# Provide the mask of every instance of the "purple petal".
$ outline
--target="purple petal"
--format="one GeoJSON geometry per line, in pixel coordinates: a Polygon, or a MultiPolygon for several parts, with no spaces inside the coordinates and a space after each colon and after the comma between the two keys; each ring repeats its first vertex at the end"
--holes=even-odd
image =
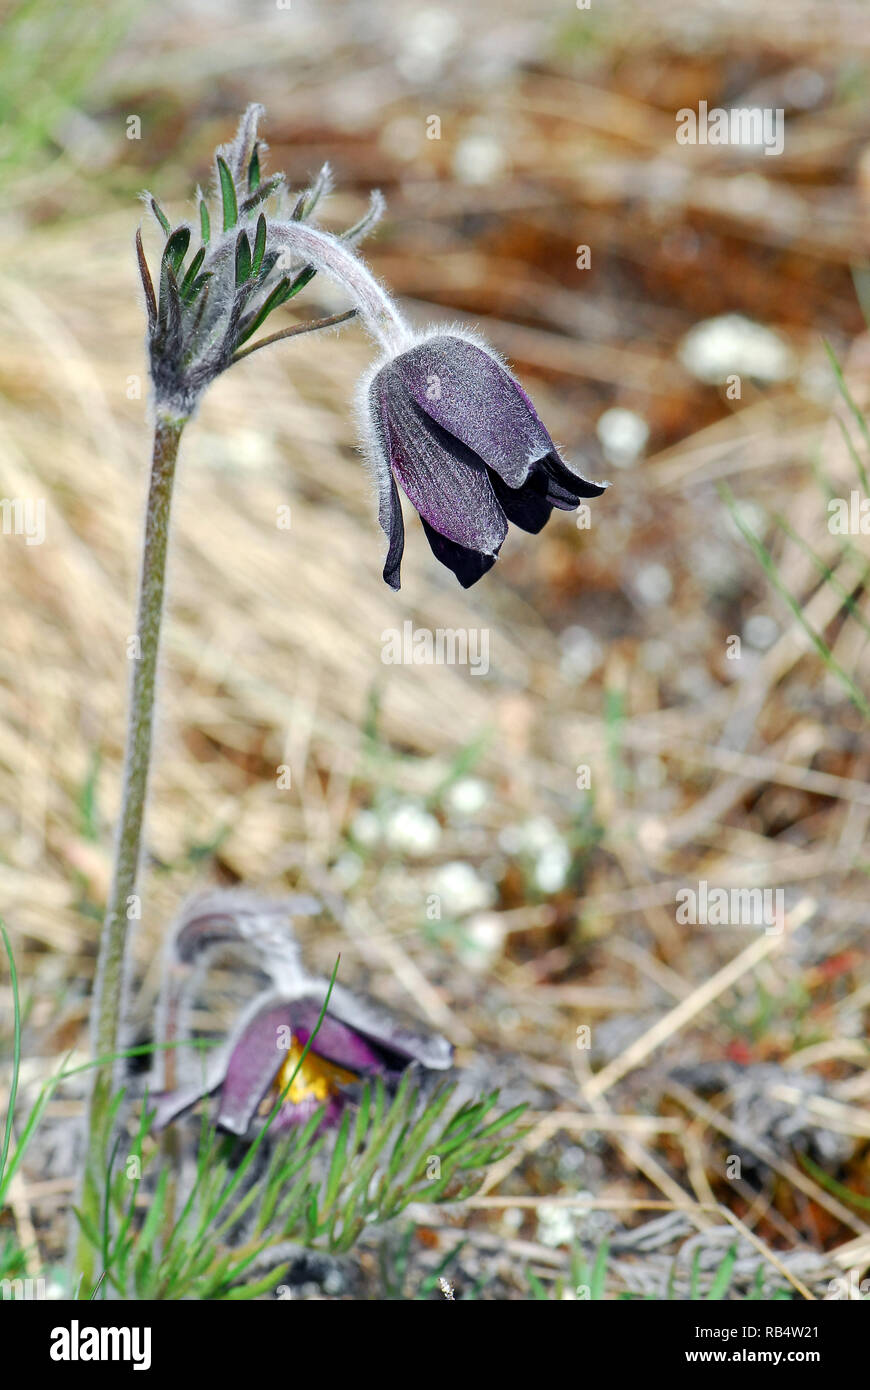
{"type": "MultiPolygon", "coordinates": [[[[336,983],[331,994],[329,1017],[339,1020],[376,1047],[405,1061],[419,1061],[424,1067],[441,1070],[451,1066],[454,1051],[446,1038],[419,1027],[407,1025],[380,1004],[357,992],[336,983]]],[[[315,1040],[315,1047],[320,1051],[320,1034],[315,1040]]]]}
{"type": "Polygon", "coordinates": [[[282,1003],[261,1010],[248,1023],[232,1050],[223,1084],[216,1123],[222,1128],[238,1135],[246,1134],[260,1104],[273,1082],[286,1055],[280,1047],[279,1028],[293,1028],[290,1003],[282,1003]]]}
{"type": "Polygon", "coordinates": [[[401,585],[401,564],[404,548],[404,524],[400,500],[396,483],[390,470],[382,485],[382,491],[379,514],[380,523],[388,538],[388,550],[383,569],[383,578],[393,589],[398,590],[401,585]]]}
{"type": "Polygon", "coordinates": [[[553,505],[547,494],[547,481],[534,470],[525,485],[518,489],[511,488],[496,474],[492,475],[493,486],[497,497],[509,521],[530,533],[537,534],[544,526],[552,513],[553,505]]]}
{"type": "Polygon", "coordinates": [[[433,553],[438,560],[452,571],[464,588],[469,588],[475,583],[494,565],[496,556],[483,554],[459,545],[440,534],[423,518],[422,524],[433,553]]]}
{"type": "Polygon", "coordinates": [[[596,497],[606,492],[606,484],[593,483],[584,479],[567,466],[555,451],[536,461],[532,470],[533,474],[538,470],[542,470],[547,480],[547,498],[553,505],[564,510],[571,510],[577,506],[581,497],[596,497]]]}
{"type": "Polygon", "coordinates": [[[506,535],[507,524],[486,470],[479,458],[429,416],[410,398],[398,374],[399,358],[381,370],[371,388],[388,462],[404,492],[420,515],[435,531],[464,548],[495,556],[506,535]]]}
{"type": "MultiPolygon", "coordinates": [[[[314,1038],[312,1052],[348,1070],[360,1073],[385,1070],[384,1057],[371,1046],[365,1038],[330,1013],[325,1016],[314,1038]]],[[[304,1047],[314,1031],[323,1001],[313,996],[311,999],[294,1000],[289,1006],[292,1017],[292,1029],[294,1038],[304,1047]]]]}
{"type": "MultiPolygon", "coordinates": [[[[527,480],[530,470],[539,465],[560,490],[562,499],[569,493],[576,497],[599,495],[603,488],[580,477],[561,460],[549,434],[523,388],[491,353],[471,342],[449,334],[436,335],[397,357],[395,365],[408,392],[426,414],[458,439],[514,489],[519,489],[527,480]]],[[[561,504],[555,491],[549,499],[555,506],[561,504]]]]}
{"type": "Polygon", "coordinates": [[[404,548],[404,524],[400,499],[390,461],[388,429],[377,376],[372,383],[369,393],[369,406],[370,420],[373,433],[373,456],[376,467],[379,496],[379,522],[388,539],[388,549],[382,576],[389,586],[397,590],[401,587],[401,564],[404,548]]]}
{"type": "Polygon", "coordinates": [[[192,1085],[174,1090],[156,1093],[149,1097],[149,1104],[153,1104],[156,1112],[152,1127],[158,1131],[193,1107],[198,1101],[213,1093],[219,1083],[213,1088],[201,1085],[192,1085]]]}

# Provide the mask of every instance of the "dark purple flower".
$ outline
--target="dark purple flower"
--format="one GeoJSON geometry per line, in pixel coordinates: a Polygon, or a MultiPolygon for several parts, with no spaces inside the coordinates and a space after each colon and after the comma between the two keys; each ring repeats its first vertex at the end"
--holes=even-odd
{"type": "Polygon", "coordinates": [[[468,588],[493,566],[510,522],[533,534],[542,530],[554,507],[571,511],[581,499],[600,495],[607,485],[586,481],[562,460],[551,438],[523,389],[489,347],[468,334],[436,330],[383,361],[365,383],[364,422],[379,489],[379,519],[389,541],[383,579],[398,590],[405,534],[398,485],[417,509],[434,555],[468,588]]]}
{"type": "Polygon", "coordinates": [[[305,972],[287,922],[288,910],[311,911],[311,905],[300,899],[284,904],[266,902],[251,895],[220,893],[189,906],[171,939],[167,976],[172,1000],[166,1012],[177,1018],[177,974],[205,950],[228,943],[244,944],[259,956],[259,964],[271,974],[275,987],[258,996],[243,1014],[226,1043],[208,1054],[203,1078],[156,1094],[156,1128],[162,1128],[207,1095],[219,1095],[215,1124],[222,1130],[247,1138],[253,1137],[283,1094],[283,1101],[271,1129],[279,1133],[307,1120],[325,1103],[324,1124],[337,1123],[347,1099],[349,1088],[368,1077],[396,1080],[413,1062],[433,1071],[450,1067],[454,1051],[445,1037],[403,1024],[381,1006],[335,982],[321,1027],[315,1032],[329,983],[305,972]],[[314,1041],[298,1069],[303,1049],[314,1033],[314,1041]]]}
{"type": "Polygon", "coordinates": [[[443,1071],[452,1063],[452,1047],[443,1037],[403,1027],[377,1005],[335,985],[327,1012],[310,1050],[296,1071],[304,1048],[315,1029],[327,987],[288,999],[273,993],[254,1002],[203,1082],[156,1096],[156,1127],[161,1128],[208,1094],[219,1094],[216,1122],[218,1128],[245,1138],[253,1137],[283,1093],[287,1092],[272,1127],[278,1133],[306,1121],[325,1102],[325,1124],[336,1123],[345,1104],[347,1088],[366,1078],[379,1075],[387,1081],[397,1079],[412,1062],[443,1071]]]}

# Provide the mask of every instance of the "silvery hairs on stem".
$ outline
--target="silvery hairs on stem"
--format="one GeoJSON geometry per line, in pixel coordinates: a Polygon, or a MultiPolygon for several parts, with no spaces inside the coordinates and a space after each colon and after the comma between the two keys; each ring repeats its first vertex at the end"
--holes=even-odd
{"type": "Polygon", "coordinates": [[[337,237],[310,224],[314,213],[331,186],[330,166],[325,165],[310,187],[294,196],[287,189],[283,173],[264,177],[262,161],[266,148],[256,132],[264,108],[252,103],[242,117],[234,141],[216,150],[214,185],[210,198],[197,189],[198,227],[184,221],[174,227],[149,192],[142,197],[163,233],[164,241],[156,290],[147,262],[139,230],[135,241],[147,315],[149,361],[157,414],[169,420],[184,421],[193,414],[204,391],[215,378],[243,356],[278,337],[336,324],[357,314],[382,347],[403,340],[404,326],[391,302],[352,249],[379,220],[385,205],[379,192],[372,193],[369,208],[360,221],[337,237]],[[345,313],[298,327],[245,347],[275,310],[293,299],[320,270],[348,291],[353,307],[345,313]],[[197,239],[200,245],[187,259],[197,239]]]}

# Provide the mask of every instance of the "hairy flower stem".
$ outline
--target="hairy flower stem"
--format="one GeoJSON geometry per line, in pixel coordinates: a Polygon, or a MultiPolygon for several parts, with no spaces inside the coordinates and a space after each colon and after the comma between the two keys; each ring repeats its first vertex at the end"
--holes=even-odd
{"type": "MultiPolygon", "coordinates": [[[[127,950],[127,921],[140,915],[135,906],[152,739],[154,701],[175,466],[184,421],[157,417],[146,517],[137,624],[137,637],[129,707],[122,800],[111,889],[101,935],[92,1013],[92,1049],[95,1059],[109,1058],[116,1054],[128,973],[127,950]]],[[[86,1162],[82,1201],[83,1214],[93,1223],[99,1207],[113,1080],[113,1064],[107,1062],[94,1069],[87,1117],[86,1162]]],[[[79,1241],[79,1265],[93,1262],[93,1250],[87,1251],[86,1241],[79,1241]]],[[[84,1297],[89,1295],[92,1273],[84,1267],[84,1297]]]]}

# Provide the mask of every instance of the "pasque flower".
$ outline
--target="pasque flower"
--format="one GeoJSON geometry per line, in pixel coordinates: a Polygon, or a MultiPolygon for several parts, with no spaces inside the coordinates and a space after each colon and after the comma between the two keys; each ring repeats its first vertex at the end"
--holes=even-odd
{"type": "Polygon", "coordinates": [[[460,329],[435,329],[413,337],[378,363],[363,384],[361,410],[368,453],[378,484],[380,521],[389,541],[383,576],[393,588],[399,589],[404,530],[399,487],[416,507],[434,555],[468,588],[493,566],[510,522],[531,533],[540,532],[554,508],[573,510],[581,499],[600,495],[607,485],[586,480],[564,462],[525,392],[490,347],[477,336],[460,329]]]}
{"type": "Polygon", "coordinates": [[[444,1037],[403,1023],[380,1005],[336,982],[330,994],[328,1008],[319,1028],[317,1024],[330,983],[305,971],[289,922],[293,912],[319,910],[310,900],[267,901],[250,894],[220,893],[194,901],[182,916],[169,942],[159,1031],[166,1041],[187,1031],[180,1009],[180,985],[190,964],[206,949],[231,943],[244,945],[271,980],[271,986],[251,1002],[222,1046],[210,1052],[204,1077],[157,1094],[155,1126],[163,1127],[207,1095],[217,1094],[216,1126],[241,1137],[252,1138],[281,1100],[272,1128],[278,1133],[307,1120],[323,1105],[326,1126],[337,1122],[348,1099],[348,1088],[372,1075],[394,1081],[411,1064],[442,1071],[452,1064],[452,1047],[444,1037]],[[301,1054],[314,1033],[313,1045],[305,1057],[301,1054]]]}
{"type": "MultiPolygon", "coordinates": [[[[94,1066],[87,1109],[87,1149],[79,1207],[84,1214],[76,1251],[86,1285],[97,1272],[86,1231],[100,1226],[105,1136],[112,1124],[112,1080],[129,977],[129,909],[138,896],[174,480],[181,438],[208,385],[232,365],[275,340],[337,324],[357,315],[378,346],[378,358],[363,390],[363,432],[380,491],[380,519],[389,541],[384,577],[397,588],[404,540],[399,485],[419,512],[434,552],[468,586],[493,564],[510,521],[532,532],[541,530],[553,507],[570,508],[603,490],[565,465],[520,386],[486,344],[461,331],[414,333],[355,251],[356,243],[380,216],[384,202],[376,193],[361,222],[336,237],[310,222],[330,182],[328,167],[294,200],[280,175],[264,176],[258,124],[263,108],[254,104],[245,111],[233,141],[216,150],[212,196],[198,195],[198,217],[174,225],[149,193],[144,198],[163,236],[158,273],[152,278],[140,232],[135,240],[144,297],[154,413],[154,438],[146,507],[136,629],[140,647],[132,669],[120,812],[111,883],[101,935],[92,1016],[94,1066]],[[342,288],[351,304],[345,312],[257,336],[270,315],[297,295],[320,272],[342,288]]],[[[450,1048],[444,1039],[402,1028],[382,1012],[336,985],[318,1044],[292,1082],[280,1113],[290,1124],[322,1096],[339,1096],[348,1075],[393,1074],[413,1059],[436,1069],[449,1065],[450,1048]]],[[[237,1133],[248,1133],[270,1088],[288,1075],[269,1038],[280,1027],[291,1051],[313,1027],[312,1011],[325,997],[325,983],[294,969],[273,994],[261,999],[211,1067],[205,1091],[220,1090],[219,1120],[237,1133]]],[[[193,1101],[178,1095],[170,1077],[160,1114],[168,1118],[193,1101]]]]}
{"type": "Polygon", "coordinates": [[[331,182],[327,165],[310,188],[291,199],[281,175],[263,176],[262,156],[266,148],[256,132],[262,108],[254,104],[246,110],[233,141],[215,152],[215,204],[199,193],[198,227],[182,223],[173,228],[153,197],[144,196],[165,237],[156,291],[138,234],[137,251],[147,313],[150,368],[158,420],[188,420],[209,383],[240,358],[277,338],[329,325],[357,314],[380,348],[380,356],[362,383],[360,412],[365,447],[377,481],[380,521],[389,541],[383,578],[398,589],[405,534],[399,488],[418,511],[433,553],[468,587],[493,565],[511,522],[528,532],[540,532],[554,508],[569,510],[605,487],[586,480],[563,461],[526,393],[486,342],[463,329],[413,331],[354,249],[383,213],[383,199],[375,192],[365,217],[338,237],[309,223],[331,182]],[[346,313],[299,325],[246,346],[272,313],[297,295],[319,270],[347,292],[353,307],[346,313]]]}

